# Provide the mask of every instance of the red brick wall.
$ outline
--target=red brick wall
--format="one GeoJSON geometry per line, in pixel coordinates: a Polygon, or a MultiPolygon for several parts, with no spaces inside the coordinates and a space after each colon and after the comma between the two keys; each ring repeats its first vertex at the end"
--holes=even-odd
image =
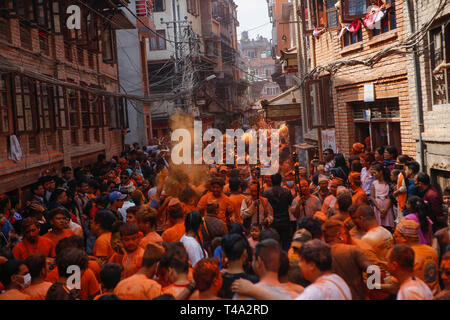
{"type": "MultiPolygon", "coordinates": [[[[401,123],[400,123],[402,152],[411,156],[415,156],[415,146],[412,135],[411,123],[409,109],[408,84],[406,80],[406,61],[405,54],[397,53],[383,58],[372,67],[360,65],[342,67],[332,76],[333,90],[333,100],[337,145],[340,151],[348,155],[355,140],[355,134],[352,110],[348,102],[353,101],[363,101],[364,95],[364,84],[373,83],[375,91],[375,99],[388,98],[399,98],[401,123]]],[[[362,25],[363,40],[352,45],[344,47],[338,36],[339,30],[325,32],[320,38],[310,42],[315,44],[315,64],[309,67],[322,66],[338,60],[365,59],[398,41],[402,40],[405,36],[404,26],[405,20],[403,14],[404,0],[397,0],[395,5],[397,28],[387,33],[372,37],[372,33],[362,25]]]]}
{"type": "MultiPolygon", "coordinates": [[[[106,153],[108,158],[121,153],[123,141],[121,130],[111,130],[107,127],[100,129],[100,142],[95,141],[93,128],[89,129],[89,144],[84,144],[80,128],[78,146],[71,145],[70,130],[60,130],[47,136],[43,133],[36,134],[39,147],[39,154],[30,154],[28,150],[28,135],[23,134],[18,137],[23,153],[22,159],[17,164],[7,158],[7,143],[8,135],[0,135],[0,193],[7,192],[32,183],[38,179],[41,172],[48,168],[60,169],[63,165],[75,167],[79,165],[94,161],[99,153],[106,153]],[[47,139],[52,138],[55,134],[56,146],[52,146],[47,139]],[[102,140],[102,131],[105,136],[102,140]]],[[[65,54],[63,36],[49,35],[50,57],[40,53],[38,29],[32,28],[32,51],[21,48],[19,21],[15,19],[10,19],[11,42],[9,46],[4,43],[0,43],[0,54],[18,66],[65,81],[71,79],[78,83],[82,81],[88,84],[104,85],[108,91],[119,91],[118,84],[118,71],[117,64],[112,65],[103,63],[101,53],[94,56],[94,69],[89,67],[87,50],[83,50],[84,58],[84,65],[77,65],[77,52],[73,49],[73,62],[66,61],[65,54]]],[[[10,111],[12,117],[12,105],[10,111]]]]}

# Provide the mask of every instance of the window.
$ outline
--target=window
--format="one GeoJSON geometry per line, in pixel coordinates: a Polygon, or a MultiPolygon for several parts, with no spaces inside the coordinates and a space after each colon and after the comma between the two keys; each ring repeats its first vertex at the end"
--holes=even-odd
{"type": "Polygon", "coordinates": [[[117,129],[119,128],[117,114],[117,110],[118,108],[117,103],[117,99],[113,97],[108,97],[107,100],[107,109],[109,116],[109,127],[112,129],[117,129]]]}
{"type": "Polygon", "coordinates": [[[51,96],[50,89],[46,84],[37,82],[36,85],[36,95],[38,110],[39,125],[39,129],[43,131],[54,131],[56,128],[53,105],[53,100],[51,96]]]}
{"type": "Polygon", "coordinates": [[[197,0],[186,0],[187,5],[187,9],[188,13],[193,14],[191,15],[198,16],[199,14],[198,5],[197,0]]]}
{"type": "Polygon", "coordinates": [[[308,34],[312,33],[315,27],[326,27],[326,13],[327,13],[324,9],[324,4],[323,0],[302,0],[301,3],[301,10],[300,14],[302,17],[305,32],[308,34]]]}
{"type": "Polygon", "coordinates": [[[50,55],[49,44],[49,35],[47,32],[43,31],[39,31],[39,40],[40,52],[48,56],[50,55]]]}
{"type": "Polygon", "coordinates": [[[432,72],[439,66],[444,66],[450,63],[450,21],[447,22],[433,29],[429,32],[430,54],[430,65],[432,84],[432,105],[449,103],[450,87],[449,83],[450,73],[450,68],[442,68],[437,74],[432,72]]]}
{"type": "Polygon", "coordinates": [[[368,4],[368,0],[343,0],[342,3],[342,9],[343,17],[344,21],[353,21],[353,20],[362,18],[366,15],[367,11],[368,4]]]}
{"type": "Polygon", "coordinates": [[[306,97],[308,124],[309,129],[315,128],[319,126],[325,128],[334,126],[334,115],[329,115],[333,113],[332,90],[331,80],[330,76],[326,76],[317,80],[313,80],[306,83],[306,92],[310,92],[306,97]]]}
{"type": "MultiPolygon", "coordinates": [[[[0,40],[8,42],[11,42],[11,38],[10,25],[7,13],[2,11],[0,11],[0,40]]],[[[2,4],[0,1],[0,6],[1,8],[2,4]]]]}
{"type": "Polygon", "coordinates": [[[165,11],[165,0],[154,0],[153,5],[153,12],[161,12],[165,11]]]}
{"type": "Polygon", "coordinates": [[[119,125],[121,129],[124,129],[129,127],[128,120],[127,103],[127,101],[126,99],[121,97],[122,98],[118,98],[119,109],[119,125]]]}
{"type": "Polygon", "coordinates": [[[80,124],[79,117],[79,107],[78,92],[72,89],[68,89],[68,99],[69,111],[70,127],[73,128],[79,128],[80,124]]]}
{"type": "Polygon", "coordinates": [[[26,133],[37,132],[36,114],[35,112],[34,103],[32,100],[32,84],[29,78],[16,76],[14,81],[15,85],[15,126],[17,133],[26,133]]]}
{"type": "Polygon", "coordinates": [[[395,4],[395,0],[391,0],[391,6],[387,11],[386,9],[385,15],[381,21],[381,29],[373,29],[372,32],[372,36],[374,36],[396,29],[397,26],[396,17],[395,7],[393,5],[395,4]]]}
{"type": "Polygon", "coordinates": [[[356,43],[362,41],[362,27],[360,27],[358,31],[354,33],[352,32],[345,32],[342,38],[343,46],[348,46],[356,43]]]}
{"type": "Polygon", "coordinates": [[[80,48],[77,48],[77,58],[78,64],[83,66],[84,64],[84,50],[80,48]]]}
{"type": "Polygon", "coordinates": [[[10,112],[10,105],[11,105],[9,93],[11,89],[10,78],[10,74],[1,73],[0,76],[0,133],[10,133],[10,118],[9,120],[10,112]]]}
{"type": "MultiPolygon", "coordinates": [[[[89,97],[88,92],[84,91],[80,91],[80,96],[81,111],[82,127],[84,128],[88,128],[91,126],[90,115],[90,108],[89,97]]],[[[83,84],[81,85],[85,85],[87,84],[83,84]]]]}
{"type": "Polygon", "coordinates": [[[162,50],[166,50],[166,41],[165,39],[166,35],[165,30],[158,30],[156,31],[158,35],[158,36],[153,34],[151,38],[150,39],[150,49],[151,51],[162,50]]]}
{"type": "Polygon", "coordinates": [[[35,8],[37,24],[41,27],[50,30],[51,28],[51,24],[52,14],[50,6],[51,5],[51,1],[47,0],[35,0],[33,4],[35,8]]]}
{"type": "Polygon", "coordinates": [[[102,46],[103,62],[107,64],[114,64],[115,62],[115,52],[114,33],[110,25],[103,31],[102,36],[102,46]]]}
{"type": "Polygon", "coordinates": [[[65,99],[65,89],[61,86],[56,86],[53,90],[53,103],[55,110],[55,119],[57,127],[60,128],[64,129],[68,128],[68,122],[67,117],[68,117],[66,100],[65,99]]]}
{"type": "Polygon", "coordinates": [[[31,32],[31,28],[28,24],[27,22],[20,21],[20,34],[21,46],[26,49],[31,50],[32,48],[31,32]]]}
{"type": "Polygon", "coordinates": [[[335,7],[337,0],[325,0],[326,4],[326,20],[328,29],[333,29],[338,28],[339,24],[338,12],[339,14],[338,8],[335,7]]]}
{"type": "Polygon", "coordinates": [[[88,53],[88,62],[89,68],[94,69],[95,67],[95,63],[94,58],[95,60],[95,55],[93,53],[89,52],[88,53]]]}

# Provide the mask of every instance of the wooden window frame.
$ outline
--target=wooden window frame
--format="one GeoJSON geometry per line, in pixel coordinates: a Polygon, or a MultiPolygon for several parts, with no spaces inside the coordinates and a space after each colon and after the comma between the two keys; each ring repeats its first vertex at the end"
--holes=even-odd
{"type": "Polygon", "coordinates": [[[102,35],[102,53],[103,63],[108,64],[116,64],[117,60],[116,54],[115,51],[115,34],[112,29],[110,25],[103,30],[102,35]],[[110,56],[105,56],[106,51],[110,52],[110,56]]]}
{"type": "Polygon", "coordinates": [[[352,33],[350,32],[345,32],[342,38],[341,39],[341,47],[343,48],[359,43],[363,41],[362,27],[362,25],[356,33],[357,41],[355,42],[351,42],[351,37],[352,33]],[[348,44],[345,44],[345,37],[349,37],[350,35],[350,40],[348,44]],[[360,35],[360,39],[358,41],[358,35],[360,35]]]}
{"type": "Polygon", "coordinates": [[[56,126],[60,129],[68,129],[69,127],[69,123],[66,96],[66,90],[64,87],[60,86],[55,86],[53,89],[53,101],[55,113],[56,126]]]}
{"type": "Polygon", "coordinates": [[[158,35],[152,34],[152,35],[149,39],[149,50],[152,51],[158,51],[167,50],[167,46],[165,38],[166,38],[166,30],[164,29],[155,30],[158,35]],[[165,45],[162,48],[161,44],[165,45]],[[152,45],[155,44],[155,47],[152,45]],[[152,42],[155,41],[155,43],[152,42]]]}
{"type": "Polygon", "coordinates": [[[13,126],[12,123],[12,107],[11,109],[12,103],[11,94],[12,90],[11,77],[11,73],[0,73],[0,83],[3,81],[4,87],[0,86],[0,134],[11,134],[13,126]],[[3,100],[5,100],[5,105],[3,101],[3,100]]]}
{"type": "Polygon", "coordinates": [[[428,33],[428,43],[430,44],[429,53],[430,56],[429,59],[431,86],[431,91],[432,105],[445,104],[449,103],[450,99],[450,69],[448,68],[445,69],[436,74],[433,74],[433,70],[442,62],[446,63],[450,63],[450,20],[447,20],[431,29],[428,33]],[[436,83],[438,82],[437,77],[442,77],[442,81],[443,89],[440,90],[445,90],[445,98],[442,99],[442,102],[438,101],[435,93],[435,89],[438,84],[436,83]],[[435,52],[436,48],[435,42],[433,38],[434,34],[440,34],[440,55],[439,53],[440,60],[436,61],[436,56],[435,52]],[[447,28],[449,28],[448,35],[446,31],[447,28]]]}
{"type": "Polygon", "coordinates": [[[108,126],[110,130],[119,129],[118,109],[117,98],[111,96],[106,98],[106,102],[108,118],[108,126]]]}
{"type": "Polygon", "coordinates": [[[8,13],[6,12],[1,11],[0,14],[0,28],[1,26],[0,33],[0,40],[7,41],[5,42],[11,43],[11,32],[10,21],[8,15],[8,13]]]}
{"type": "Polygon", "coordinates": [[[187,8],[187,12],[194,16],[198,16],[199,14],[199,9],[198,11],[199,6],[198,5],[198,1],[196,0],[186,0],[187,8]]]}
{"type": "Polygon", "coordinates": [[[87,91],[81,90],[80,93],[80,102],[81,120],[81,124],[82,128],[89,128],[91,127],[91,123],[90,112],[91,107],[89,99],[89,94],[87,91]]]}
{"type": "Polygon", "coordinates": [[[14,96],[14,124],[16,134],[38,133],[38,123],[36,111],[36,100],[32,98],[37,96],[34,89],[33,81],[29,78],[18,75],[14,75],[14,84],[13,88],[14,96]],[[25,106],[25,97],[29,95],[29,106],[27,109],[25,106]],[[22,119],[23,121],[23,130],[20,129],[19,121],[22,119]],[[30,119],[27,120],[27,110],[30,114],[30,119]],[[28,92],[26,93],[24,89],[28,85],[28,92]],[[20,95],[21,99],[19,104],[17,97],[20,95]],[[18,83],[20,87],[20,91],[18,91],[18,83]]]}
{"type": "Polygon", "coordinates": [[[166,10],[165,1],[166,0],[160,0],[162,5],[162,9],[160,10],[156,10],[156,2],[159,0],[154,0],[153,3],[152,13],[153,12],[164,12],[166,10]]]}
{"type": "Polygon", "coordinates": [[[44,82],[36,82],[35,87],[37,106],[38,121],[39,127],[39,131],[44,132],[52,132],[56,131],[56,123],[54,103],[53,95],[51,86],[44,82]],[[44,108],[45,100],[47,100],[47,109],[44,108]]]}
{"type": "Polygon", "coordinates": [[[326,16],[326,6],[323,0],[303,0],[301,2],[300,11],[299,15],[301,16],[304,29],[306,35],[310,35],[314,32],[314,27],[324,27],[327,25],[326,16]],[[323,19],[323,23],[319,23],[321,18],[323,19]],[[306,16],[306,12],[308,12],[308,17],[306,16]]]}
{"type": "Polygon", "coordinates": [[[327,28],[327,30],[333,31],[334,30],[338,30],[340,27],[340,20],[339,22],[340,16],[340,11],[338,8],[334,7],[338,0],[332,0],[335,2],[333,6],[329,9],[327,8],[328,2],[329,0],[324,0],[324,7],[325,15],[324,13],[325,19],[325,24],[327,28]],[[333,12],[336,14],[337,22],[335,26],[329,26],[328,23],[328,14],[333,12]]]}
{"type": "Polygon", "coordinates": [[[75,128],[78,129],[81,127],[80,122],[80,107],[79,92],[76,90],[72,89],[68,89],[67,92],[68,109],[69,117],[69,125],[71,129],[75,128]],[[75,120],[75,124],[72,124],[72,116],[73,114],[75,120]],[[72,103],[74,103],[75,110],[74,111],[72,107],[72,103]]]}
{"type": "Polygon", "coordinates": [[[311,103],[311,98],[310,94],[306,94],[306,101],[307,117],[308,129],[321,128],[330,128],[334,127],[334,116],[332,123],[329,123],[328,118],[328,112],[334,112],[334,108],[330,109],[333,105],[332,96],[332,92],[328,91],[327,95],[327,88],[331,86],[331,77],[329,74],[318,79],[312,80],[306,82],[305,87],[306,92],[311,92],[311,84],[317,84],[318,91],[317,95],[319,99],[318,98],[319,107],[319,117],[316,121],[321,120],[315,124],[313,123],[311,103]]]}
{"type": "Polygon", "coordinates": [[[354,20],[356,19],[360,19],[366,16],[367,10],[367,9],[372,3],[376,1],[376,5],[380,6],[384,3],[387,10],[388,10],[394,7],[394,5],[392,5],[392,0],[341,0],[342,7],[340,11],[341,11],[341,19],[343,23],[350,23],[354,20]],[[348,11],[349,5],[348,6],[349,1],[365,1],[366,5],[365,9],[363,14],[349,15],[348,11]]]}

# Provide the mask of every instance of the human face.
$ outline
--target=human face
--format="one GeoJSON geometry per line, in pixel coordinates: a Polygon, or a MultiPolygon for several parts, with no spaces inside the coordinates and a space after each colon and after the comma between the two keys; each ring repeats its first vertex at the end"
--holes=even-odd
{"type": "Polygon", "coordinates": [[[96,236],[99,236],[100,232],[98,224],[94,221],[92,221],[90,225],[91,232],[96,236]]]}
{"type": "Polygon", "coordinates": [[[388,152],[388,150],[385,150],[384,153],[384,159],[387,160],[393,160],[393,155],[388,152]]]}
{"type": "Polygon", "coordinates": [[[377,150],[374,155],[375,155],[375,161],[380,162],[384,161],[384,156],[383,154],[379,154],[377,150]]]}
{"type": "Polygon", "coordinates": [[[59,230],[61,230],[65,228],[67,224],[65,216],[61,213],[54,216],[52,220],[50,222],[53,228],[59,230]]]}
{"type": "Polygon", "coordinates": [[[328,181],[326,180],[319,182],[320,191],[324,192],[328,191],[328,181]]]}
{"type": "Polygon", "coordinates": [[[66,204],[68,200],[68,198],[66,192],[64,192],[60,194],[57,200],[58,203],[61,204],[66,204]]]}
{"type": "Polygon", "coordinates": [[[259,228],[255,227],[252,227],[250,230],[250,234],[253,240],[257,241],[259,240],[260,232],[259,228]]]}
{"type": "Polygon", "coordinates": [[[47,190],[51,190],[55,189],[55,184],[54,180],[50,180],[52,181],[49,181],[45,183],[44,184],[44,189],[47,190]]]}
{"type": "Polygon", "coordinates": [[[358,229],[363,229],[362,219],[361,219],[360,215],[357,211],[350,214],[352,221],[354,222],[358,229]]]}
{"type": "Polygon", "coordinates": [[[211,190],[214,196],[215,197],[217,198],[221,196],[223,188],[223,187],[218,184],[214,184],[211,186],[211,190]]]}
{"type": "Polygon", "coordinates": [[[409,178],[413,175],[413,171],[408,167],[405,167],[405,173],[408,178],[409,178]]]}
{"type": "Polygon", "coordinates": [[[43,186],[41,185],[39,185],[37,189],[36,191],[35,189],[35,194],[40,197],[43,197],[45,193],[45,190],[43,186]]]}
{"type": "Polygon", "coordinates": [[[70,170],[68,171],[63,174],[63,178],[68,181],[70,181],[72,178],[73,174],[72,170],[70,170]]]}
{"type": "Polygon", "coordinates": [[[121,237],[121,241],[123,246],[125,250],[129,253],[136,251],[138,247],[139,241],[139,235],[137,234],[132,234],[134,235],[122,236],[121,237]]]}
{"type": "Polygon", "coordinates": [[[123,208],[122,207],[124,203],[124,200],[119,200],[121,199],[114,201],[114,204],[117,209],[123,208]]]}
{"type": "Polygon", "coordinates": [[[126,222],[132,222],[137,224],[137,220],[134,214],[130,213],[127,213],[126,216],[126,222]]]}
{"type": "Polygon", "coordinates": [[[39,235],[39,231],[38,227],[34,224],[30,226],[29,226],[23,231],[25,239],[32,243],[35,243],[37,240],[39,235]]]}
{"type": "Polygon", "coordinates": [[[333,182],[330,185],[329,189],[332,194],[336,196],[337,191],[337,187],[338,187],[337,183],[333,182]]]}
{"type": "Polygon", "coordinates": [[[253,199],[258,199],[257,186],[258,185],[251,185],[250,188],[250,193],[253,199]]]}
{"type": "Polygon", "coordinates": [[[19,268],[19,272],[11,277],[12,281],[22,288],[25,288],[25,278],[24,280],[25,275],[29,274],[29,270],[27,266],[25,264],[21,264],[19,268]]]}
{"type": "Polygon", "coordinates": [[[449,290],[450,288],[450,259],[446,259],[441,261],[441,278],[443,282],[444,286],[445,289],[449,290]]]}
{"type": "Polygon", "coordinates": [[[312,275],[314,267],[314,264],[306,261],[301,257],[300,257],[298,266],[301,270],[303,277],[307,280],[311,282],[313,282],[314,279],[313,279],[312,275]]]}
{"type": "Polygon", "coordinates": [[[124,174],[122,174],[121,177],[121,183],[124,185],[128,184],[128,183],[130,179],[128,175],[124,174]]]}
{"type": "Polygon", "coordinates": [[[302,193],[302,194],[307,195],[309,195],[310,191],[308,182],[305,180],[301,180],[300,183],[300,189],[302,193]]]}
{"type": "Polygon", "coordinates": [[[6,223],[6,218],[3,213],[0,213],[0,226],[4,226],[6,223]]]}
{"type": "Polygon", "coordinates": [[[88,193],[89,191],[89,187],[88,183],[82,183],[80,188],[80,192],[84,194],[84,193],[88,193]]]}

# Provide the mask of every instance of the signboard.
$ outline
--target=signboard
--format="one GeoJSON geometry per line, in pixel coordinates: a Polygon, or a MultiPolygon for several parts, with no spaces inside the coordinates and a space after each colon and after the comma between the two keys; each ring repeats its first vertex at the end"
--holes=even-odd
{"type": "Polygon", "coordinates": [[[375,100],[374,91],[374,87],[373,83],[369,84],[365,84],[364,87],[364,102],[372,102],[375,100]]]}
{"type": "Polygon", "coordinates": [[[328,149],[332,149],[335,153],[337,152],[336,143],[336,137],[335,130],[322,130],[322,150],[328,149]]]}

